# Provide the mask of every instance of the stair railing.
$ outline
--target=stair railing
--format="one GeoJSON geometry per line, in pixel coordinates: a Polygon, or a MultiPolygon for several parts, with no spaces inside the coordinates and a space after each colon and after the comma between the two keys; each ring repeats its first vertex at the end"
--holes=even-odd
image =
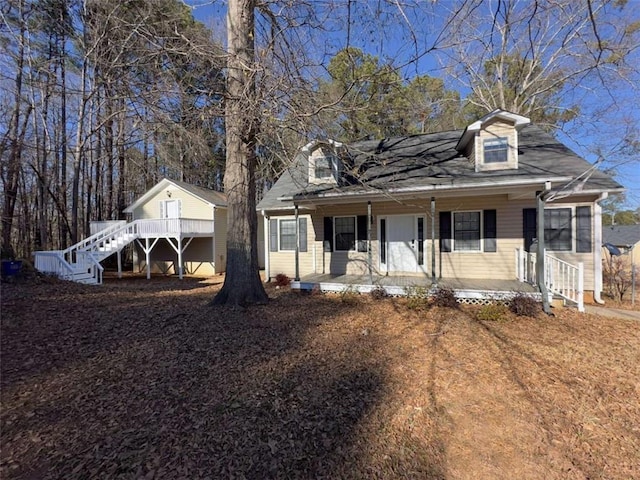
{"type": "MultiPolygon", "coordinates": [[[[557,295],[575,304],[580,312],[584,312],[584,264],[581,262],[576,265],[571,264],[552,255],[545,251],[545,264],[544,279],[545,285],[550,294],[557,295]]],[[[518,280],[524,282],[532,284],[536,284],[536,253],[527,252],[522,249],[516,249],[516,275],[518,280]]]]}
{"type": "Polygon", "coordinates": [[[48,274],[54,275],[62,279],[70,280],[73,276],[74,270],[72,266],[65,258],[61,251],[40,251],[38,252],[34,252],[34,266],[36,270],[48,274]]]}

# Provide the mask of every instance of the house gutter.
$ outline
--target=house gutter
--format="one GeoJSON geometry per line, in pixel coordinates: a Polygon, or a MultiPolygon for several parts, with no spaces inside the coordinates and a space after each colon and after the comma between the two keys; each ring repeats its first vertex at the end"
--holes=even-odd
{"type": "Polygon", "coordinates": [[[608,193],[604,191],[594,203],[594,286],[594,293],[593,297],[595,302],[602,305],[605,304],[601,297],[603,287],[602,268],[602,247],[603,243],[602,234],[602,209],[600,202],[604,200],[608,197],[608,193]]]}
{"type": "MultiPolygon", "coordinates": [[[[463,189],[479,190],[488,188],[493,190],[497,187],[528,186],[537,187],[540,183],[549,181],[543,178],[535,178],[533,179],[525,179],[517,181],[495,181],[472,184],[464,183],[456,185],[450,184],[437,184],[419,187],[412,187],[381,189],[344,193],[338,192],[331,192],[315,195],[311,198],[302,198],[295,195],[285,195],[277,198],[281,201],[311,202],[323,199],[335,199],[342,198],[348,200],[355,197],[365,197],[369,196],[373,199],[379,199],[380,193],[391,194],[409,195],[419,193],[425,193],[455,191],[463,189]]],[[[565,182],[570,181],[573,177],[555,177],[552,182],[565,182]]],[[[601,193],[601,191],[597,191],[593,193],[601,193]]]]}

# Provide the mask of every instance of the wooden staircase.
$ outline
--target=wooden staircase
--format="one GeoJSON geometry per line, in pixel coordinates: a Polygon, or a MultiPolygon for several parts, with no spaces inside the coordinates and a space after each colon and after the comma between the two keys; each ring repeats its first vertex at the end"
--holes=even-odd
{"type": "Polygon", "coordinates": [[[127,245],[139,237],[136,226],[136,222],[127,223],[123,221],[108,227],[64,250],[48,251],[39,251],[34,253],[35,259],[35,268],[39,271],[56,276],[60,278],[86,284],[101,284],[104,270],[100,262],[112,255],[120,251],[127,245]]]}
{"type": "MultiPolygon", "coordinates": [[[[35,260],[34,265],[37,270],[64,279],[89,284],[102,284],[103,269],[100,263],[108,257],[120,251],[129,244],[137,240],[142,249],[148,254],[159,238],[178,238],[203,236],[210,237],[214,236],[214,224],[213,220],[179,218],[164,218],[162,219],[139,219],[128,223],[124,221],[110,222],[104,222],[106,227],[65,250],[49,251],[39,251],[34,253],[35,260]],[[151,239],[156,239],[147,251],[139,239],[151,239]]],[[[184,247],[179,249],[172,243],[173,248],[177,249],[178,263],[181,264],[181,254],[190,242],[186,242],[184,247]]]]}

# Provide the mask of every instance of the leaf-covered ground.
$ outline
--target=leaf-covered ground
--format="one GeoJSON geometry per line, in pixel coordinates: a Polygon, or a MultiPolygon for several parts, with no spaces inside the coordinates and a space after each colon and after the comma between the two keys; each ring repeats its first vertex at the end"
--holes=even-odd
{"type": "Polygon", "coordinates": [[[478,321],[473,309],[454,310],[434,308],[422,312],[407,308],[405,300],[347,296],[302,295],[270,288],[271,303],[242,311],[208,306],[222,280],[156,278],[112,280],[99,287],[57,282],[2,284],[1,337],[1,478],[196,478],[263,479],[267,478],[468,479],[486,478],[605,479],[637,478],[640,468],[640,323],[579,314],[568,310],[553,318],[506,318],[502,321],[478,321]]]}

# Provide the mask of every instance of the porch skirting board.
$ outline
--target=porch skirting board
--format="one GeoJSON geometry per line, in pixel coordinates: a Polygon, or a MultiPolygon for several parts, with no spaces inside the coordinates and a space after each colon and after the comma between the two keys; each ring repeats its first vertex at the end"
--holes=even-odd
{"type": "Polygon", "coordinates": [[[377,288],[382,288],[389,296],[407,296],[414,289],[424,289],[430,292],[439,287],[451,288],[460,302],[470,304],[485,304],[493,301],[507,300],[518,294],[525,294],[541,301],[541,297],[537,288],[529,284],[517,281],[501,280],[453,279],[443,279],[432,285],[430,278],[411,276],[388,276],[374,277],[372,284],[368,276],[344,275],[333,277],[329,275],[313,275],[291,283],[291,289],[305,291],[319,291],[325,293],[331,292],[336,293],[347,291],[366,294],[377,288]]]}

